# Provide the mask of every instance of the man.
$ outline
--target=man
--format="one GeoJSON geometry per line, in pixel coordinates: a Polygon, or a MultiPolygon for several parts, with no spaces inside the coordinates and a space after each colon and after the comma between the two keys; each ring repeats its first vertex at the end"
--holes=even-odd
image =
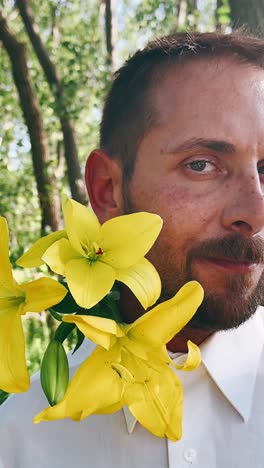
{"type": "MultiPolygon", "coordinates": [[[[197,279],[205,288],[205,300],[189,325],[167,347],[173,353],[185,352],[187,338],[201,345],[202,365],[190,374],[179,373],[184,389],[183,439],[176,443],[157,438],[148,433],[124,410],[112,415],[93,416],[79,423],[66,420],[32,426],[32,416],[46,405],[39,389],[39,380],[34,378],[30,392],[7,401],[1,410],[0,456],[3,468],[89,467],[168,467],[183,468],[191,464],[204,468],[263,467],[264,403],[264,363],[262,353],[264,334],[261,306],[264,293],[264,201],[263,197],[264,175],[264,42],[237,34],[226,35],[210,34],[177,34],[154,42],[131,58],[117,74],[106,102],[102,120],[100,149],[92,152],[86,165],[86,180],[91,203],[101,222],[126,212],[147,211],[158,213],[164,219],[164,228],[149,257],[160,273],[163,285],[162,299],[167,299],[189,279],[197,279]]],[[[122,313],[126,322],[132,321],[143,312],[126,290],[122,292],[122,313]]],[[[88,342],[82,352],[72,360],[72,370],[87,356],[90,346],[88,342]]]]}

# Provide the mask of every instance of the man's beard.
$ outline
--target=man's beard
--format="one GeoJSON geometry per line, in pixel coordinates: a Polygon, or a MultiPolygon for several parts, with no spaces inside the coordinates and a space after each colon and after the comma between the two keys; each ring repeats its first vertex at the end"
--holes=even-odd
{"type": "MultiPolygon", "coordinates": [[[[256,285],[252,290],[252,280],[250,275],[239,273],[226,276],[225,280],[226,286],[224,295],[213,294],[213,292],[205,291],[205,297],[203,302],[197,311],[190,323],[193,327],[205,329],[224,330],[237,327],[252,316],[259,305],[264,304],[264,272],[256,285]]],[[[214,239],[203,241],[192,248],[187,255],[186,268],[186,276],[188,280],[192,279],[196,279],[192,272],[192,264],[195,259],[225,258],[231,261],[238,261],[247,264],[263,264],[264,260],[264,241],[261,237],[247,238],[239,234],[230,234],[221,239],[214,239]]]]}
{"type": "Polygon", "coordinates": [[[224,296],[209,294],[205,293],[204,301],[203,302],[190,322],[190,325],[194,328],[216,330],[225,330],[238,327],[244,322],[253,316],[258,306],[262,304],[264,305],[264,275],[263,273],[254,291],[247,297],[246,294],[246,288],[244,279],[242,275],[230,279],[228,293],[224,296]]]}
{"type": "MultiPolygon", "coordinates": [[[[192,319],[188,324],[197,329],[225,330],[237,327],[250,318],[255,312],[258,306],[264,304],[264,271],[254,289],[252,285],[252,280],[249,275],[240,273],[231,274],[225,278],[225,294],[220,295],[206,289],[206,285],[201,284],[205,289],[205,295],[204,300],[192,319]]],[[[247,238],[239,234],[234,233],[228,235],[221,239],[211,239],[195,244],[188,253],[185,264],[180,267],[174,263],[170,271],[166,268],[161,268],[162,292],[158,303],[170,298],[187,282],[191,280],[195,280],[199,281],[199,277],[194,272],[192,267],[194,260],[204,260],[212,258],[225,258],[231,261],[238,261],[243,263],[256,264],[264,264],[264,241],[261,237],[247,238]],[[173,286],[171,281],[172,275],[176,280],[173,286]]],[[[126,199],[125,207],[127,214],[138,210],[133,209],[131,202],[126,199]]],[[[159,251],[159,257],[163,257],[163,252],[159,251]]],[[[167,261],[167,265],[172,265],[171,261],[167,261]]]]}

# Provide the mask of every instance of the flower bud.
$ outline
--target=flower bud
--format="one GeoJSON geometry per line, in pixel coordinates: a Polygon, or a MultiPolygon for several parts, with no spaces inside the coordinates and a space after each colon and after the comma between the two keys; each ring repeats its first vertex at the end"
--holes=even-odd
{"type": "Polygon", "coordinates": [[[69,369],[67,356],[64,348],[61,342],[56,340],[52,340],[49,344],[46,350],[42,361],[40,375],[41,384],[44,392],[51,406],[53,406],[59,402],[63,397],[66,391],[68,385],[69,377],[69,369]]]}

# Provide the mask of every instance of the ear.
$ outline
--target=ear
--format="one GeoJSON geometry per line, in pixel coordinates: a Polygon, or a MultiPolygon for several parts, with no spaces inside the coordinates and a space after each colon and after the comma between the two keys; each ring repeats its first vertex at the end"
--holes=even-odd
{"type": "Polygon", "coordinates": [[[111,218],[123,214],[122,181],[122,173],[119,165],[115,160],[111,159],[100,149],[95,149],[89,156],[86,163],[85,174],[85,179],[91,205],[99,220],[102,223],[111,218]]]}

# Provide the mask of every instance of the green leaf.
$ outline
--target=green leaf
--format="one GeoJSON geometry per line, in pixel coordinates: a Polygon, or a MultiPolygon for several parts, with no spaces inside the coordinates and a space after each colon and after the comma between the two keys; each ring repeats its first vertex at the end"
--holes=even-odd
{"type": "MultiPolygon", "coordinates": [[[[82,310],[82,309],[75,301],[73,297],[70,292],[69,290],[68,292],[64,298],[61,302],[53,306],[52,309],[55,313],[56,312],[64,314],[67,313],[67,314],[76,312],[82,310]]],[[[68,289],[68,288],[67,284],[63,282],[62,284],[68,289]]]]}
{"type": "Polygon", "coordinates": [[[61,322],[55,332],[54,339],[55,340],[59,341],[61,344],[67,338],[76,326],[76,325],[71,323],[61,322]]]}
{"type": "Polygon", "coordinates": [[[0,405],[2,405],[6,400],[9,396],[9,393],[6,392],[0,389],[0,405]]]}
{"type": "Polygon", "coordinates": [[[79,348],[83,342],[85,337],[83,333],[77,328],[77,342],[75,347],[73,351],[72,352],[73,355],[79,348]]]}
{"type": "Polygon", "coordinates": [[[61,322],[62,320],[62,315],[58,313],[54,310],[51,308],[50,307],[49,311],[52,316],[57,320],[61,322]]]}

